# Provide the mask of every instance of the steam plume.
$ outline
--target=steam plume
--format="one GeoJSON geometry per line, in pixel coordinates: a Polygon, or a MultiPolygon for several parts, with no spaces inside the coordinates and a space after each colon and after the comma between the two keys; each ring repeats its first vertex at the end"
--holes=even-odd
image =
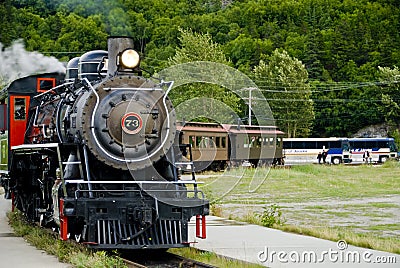
{"type": "Polygon", "coordinates": [[[63,64],[53,57],[45,56],[38,52],[32,52],[26,51],[23,42],[20,40],[16,41],[9,47],[4,48],[0,42],[0,85],[5,85],[9,83],[18,78],[24,77],[30,75],[39,73],[52,72],[65,72],[65,68],[63,64]]]}

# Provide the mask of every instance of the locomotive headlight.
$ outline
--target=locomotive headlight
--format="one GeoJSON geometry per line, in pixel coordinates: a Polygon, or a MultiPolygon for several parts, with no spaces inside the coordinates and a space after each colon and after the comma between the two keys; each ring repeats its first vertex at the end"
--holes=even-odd
{"type": "Polygon", "coordinates": [[[126,49],[128,50],[123,51],[120,57],[120,61],[125,68],[127,68],[132,69],[138,66],[140,61],[140,57],[138,53],[134,50],[130,49],[126,49]]]}

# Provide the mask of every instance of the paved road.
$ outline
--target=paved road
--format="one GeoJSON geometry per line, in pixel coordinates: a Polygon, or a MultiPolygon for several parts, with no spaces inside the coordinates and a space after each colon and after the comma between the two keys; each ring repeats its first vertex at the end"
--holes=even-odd
{"type": "Polygon", "coordinates": [[[283,232],[279,230],[253,225],[249,225],[212,216],[207,216],[207,240],[194,239],[195,229],[193,218],[190,223],[190,229],[191,241],[196,241],[194,247],[200,249],[214,252],[221,255],[249,262],[261,264],[270,267],[375,267],[385,268],[396,267],[400,267],[400,255],[357,247],[347,245],[344,240],[339,243],[307,236],[283,232]],[[382,263],[384,261],[393,263],[382,263]]]}
{"type": "Polygon", "coordinates": [[[0,267],[23,268],[63,268],[72,267],[72,266],[64,263],[60,263],[56,257],[47,254],[43,251],[31,246],[21,237],[15,237],[12,230],[8,224],[8,220],[6,215],[6,211],[10,211],[11,205],[10,200],[5,200],[3,194],[1,194],[0,201],[0,267]]]}

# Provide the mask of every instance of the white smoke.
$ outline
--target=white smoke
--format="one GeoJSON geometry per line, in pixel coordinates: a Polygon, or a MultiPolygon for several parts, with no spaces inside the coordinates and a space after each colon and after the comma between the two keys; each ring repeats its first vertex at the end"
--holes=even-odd
{"type": "Polygon", "coordinates": [[[9,47],[4,47],[0,42],[0,85],[6,85],[16,79],[30,75],[41,73],[52,72],[65,72],[65,68],[63,64],[54,57],[49,57],[42,54],[38,52],[30,52],[25,50],[25,46],[21,40],[17,40],[9,47]]]}

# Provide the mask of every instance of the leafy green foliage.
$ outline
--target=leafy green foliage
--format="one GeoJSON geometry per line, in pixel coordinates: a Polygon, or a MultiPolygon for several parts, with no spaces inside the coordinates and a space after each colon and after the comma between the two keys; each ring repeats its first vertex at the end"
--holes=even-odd
{"type": "Polygon", "coordinates": [[[381,87],[382,93],[382,105],[380,106],[380,110],[385,117],[386,121],[389,122],[392,127],[399,128],[400,126],[400,69],[395,65],[394,68],[384,67],[379,67],[379,76],[383,83],[381,87]]]}
{"type": "MultiPolygon", "coordinates": [[[[389,101],[397,102],[396,97],[385,88],[376,85],[377,80],[382,78],[378,67],[393,68],[400,65],[400,36],[398,32],[400,25],[400,8],[395,1],[371,0],[349,1],[335,0],[263,1],[253,0],[231,1],[207,0],[192,1],[158,0],[90,0],[86,1],[74,0],[5,0],[0,3],[1,29],[0,42],[7,47],[16,39],[22,39],[28,50],[37,50],[65,61],[89,50],[106,48],[106,36],[111,35],[133,35],[136,49],[144,55],[143,67],[153,73],[170,66],[168,60],[176,55],[182,45],[180,29],[193,29],[193,33],[204,33],[222,53],[229,65],[247,74],[251,74],[253,69],[268,58],[278,48],[287,52],[289,56],[302,62],[307,70],[311,88],[315,117],[311,131],[297,135],[332,136],[348,136],[366,125],[382,123],[385,119],[392,125],[399,120],[389,101]]],[[[239,114],[245,114],[246,106],[242,103],[238,106],[239,114]]],[[[206,60],[193,54],[188,59],[206,60]]],[[[281,121],[276,121],[282,129],[281,121]]]]}
{"type": "Polygon", "coordinates": [[[266,206],[261,214],[256,214],[256,216],[260,218],[261,224],[266,227],[273,227],[276,225],[283,225],[285,221],[282,215],[282,212],[277,204],[273,204],[268,207],[266,206]]]}
{"type": "Polygon", "coordinates": [[[262,59],[257,67],[254,68],[254,74],[256,78],[256,82],[262,89],[271,107],[274,117],[278,124],[288,137],[305,136],[309,134],[314,117],[313,107],[313,103],[310,98],[311,94],[310,86],[308,82],[308,73],[304,66],[300,61],[289,56],[286,51],[281,52],[275,50],[265,63],[262,59]]]}
{"type": "MultiPolygon", "coordinates": [[[[214,81],[218,82],[218,79],[221,75],[205,67],[203,68],[198,68],[199,71],[189,75],[198,77],[198,80],[194,83],[182,85],[174,89],[170,95],[175,105],[178,106],[179,110],[184,110],[185,118],[178,118],[181,120],[207,120],[206,118],[212,119],[221,123],[227,123],[228,120],[232,123],[232,119],[229,119],[231,112],[236,113],[240,113],[240,99],[234,93],[229,91],[225,88],[217,84],[205,83],[201,82],[214,81]],[[180,103],[183,107],[179,108],[180,103]],[[228,106],[225,110],[224,105],[228,106]]],[[[215,63],[227,65],[231,63],[226,59],[221,47],[217,43],[213,42],[209,34],[201,34],[188,30],[179,29],[181,35],[179,39],[182,47],[176,50],[175,56],[170,59],[171,66],[199,61],[215,63]]],[[[205,63],[203,66],[207,66],[205,63]]]]}

